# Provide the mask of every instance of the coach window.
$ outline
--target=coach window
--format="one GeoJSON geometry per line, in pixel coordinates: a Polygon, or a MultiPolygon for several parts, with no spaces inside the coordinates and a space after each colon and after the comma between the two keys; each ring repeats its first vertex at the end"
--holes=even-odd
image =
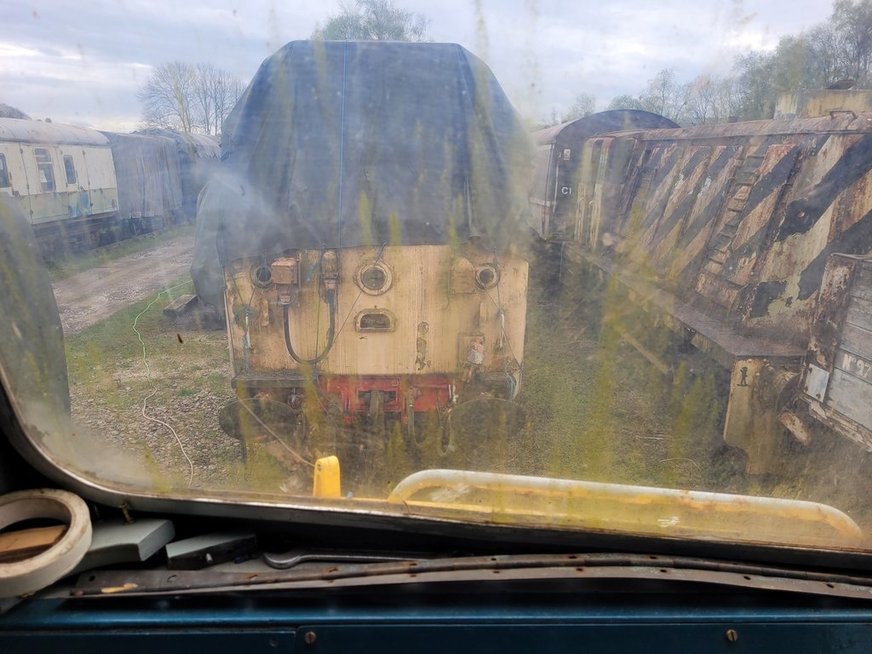
{"type": "Polygon", "coordinates": [[[39,174],[39,178],[41,185],[42,192],[50,192],[55,190],[55,182],[52,165],[51,157],[47,149],[43,148],[34,148],[34,155],[36,159],[39,174]]]}
{"type": "Polygon", "coordinates": [[[63,160],[66,179],[66,184],[71,185],[76,184],[77,180],[73,159],[72,155],[64,155],[63,160]]]}
{"type": "Polygon", "coordinates": [[[5,155],[0,154],[0,188],[7,188],[11,186],[10,181],[5,155]]]}

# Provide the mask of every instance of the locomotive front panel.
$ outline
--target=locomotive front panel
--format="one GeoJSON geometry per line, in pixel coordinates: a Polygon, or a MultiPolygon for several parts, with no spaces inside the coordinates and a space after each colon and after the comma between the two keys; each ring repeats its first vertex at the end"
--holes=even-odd
{"type": "Polygon", "coordinates": [[[295,250],[276,257],[236,259],[227,269],[225,294],[229,339],[235,371],[234,385],[246,396],[259,396],[294,406],[311,378],[321,393],[337,398],[346,417],[370,411],[373,391],[378,391],[386,413],[419,412],[446,408],[465,394],[489,394],[510,399],[517,394],[523,355],[528,262],[514,255],[499,256],[471,246],[459,251],[449,245],[415,246],[356,247],[337,250],[295,250]]]}

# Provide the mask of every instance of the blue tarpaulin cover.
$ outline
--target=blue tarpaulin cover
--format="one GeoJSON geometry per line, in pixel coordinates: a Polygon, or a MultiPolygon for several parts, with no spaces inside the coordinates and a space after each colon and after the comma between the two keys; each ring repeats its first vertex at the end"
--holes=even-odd
{"type": "Polygon", "coordinates": [[[289,43],[264,62],[223,127],[221,172],[204,189],[198,208],[198,236],[192,272],[200,298],[220,306],[224,286],[222,264],[240,257],[277,254],[286,250],[369,245],[462,243],[476,236],[485,247],[503,250],[524,239],[531,147],[527,130],[486,64],[457,44],[305,41],[289,43]]]}

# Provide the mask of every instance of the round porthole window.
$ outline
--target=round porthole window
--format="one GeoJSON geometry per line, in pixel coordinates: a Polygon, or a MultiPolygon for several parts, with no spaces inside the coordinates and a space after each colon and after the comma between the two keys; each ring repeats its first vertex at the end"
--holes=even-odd
{"type": "Polygon", "coordinates": [[[268,287],[272,282],[272,273],[269,266],[261,264],[253,267],[251,273],[252,280],[255,285],[261,287],[268,287]]]}
{"type": "Polygon", "coordinates": [[[484,289],[490,289],[497,285],[499,281],[499,270],[492,264],[485,264],[475,268],[475,282],[478,287],[484,289]]]}
{"type": "Polygon", "coordinates": [[[358,286],[366,293],[373,295],[378,295],[384,293],[391,287],[392,279],[392,275],[389,267],[382,262],[375,262],[366,264],[360,268],[357,274],[356,279],[358,286]]]}

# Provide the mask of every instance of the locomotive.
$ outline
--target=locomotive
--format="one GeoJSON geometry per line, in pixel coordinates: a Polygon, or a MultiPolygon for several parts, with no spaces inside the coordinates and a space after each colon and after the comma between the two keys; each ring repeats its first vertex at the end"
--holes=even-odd
{"type": "MultiPolygon", "coordinates": [[[[825,433],[848,438],[872,451],[872,311],[872,202],[867,189],[872,177],[872,114],[833,110],[823,115],[673,129],[642,129],[595,135],[578,140],[571,154],[577,162],[572,209],[559,227],[538,221],[538,207],[532,206],[533,223],[543,237],[563,243],[567,257],[615,282],[628,298],[679,334],[683,343],[705,352],[730,374],[723,432],[725,441],[748,453],[748,472],[774,472],[781,434],[790,433],[803,444],[825,433]]],[[[631,338],[650,359],[658,353],[645,350],[641,339],[631,338]]]]}
{"type": "Polygon", "coordinates": [[[154,231],[194,215],[192,206],[204,182],[203,169],[207,162],[217,162],[218,146],[209,136],[175,135],[167,130],[157,134],[120,134],[32,120],[0,118],[0,191],[8,195],[30,220],[43,253],[50,258],[66,252],[86,249],[138,234],[154,231]],[[192,140],[194,145],[181,147],[192,140]]]}
{"type": "Polygon", "coordinates": [[[192,272],[199,298],[225,309],[237,400],[222,411],[222,427],[237,436],[266,427],[277,434],[298,433],[295,444],[307,450],[379,454],[398,426],[407,441],[420,436],[428,416],[440,421],[465,400],[511,401],[519,391],[523,359],[528,265],[523,249],[527,239],[525,190],[531,156],[528,133],[487,66],[458,45],[355,42],[291,42],[264,63],[224,125],[222,173],[205,187],[198,209],[198,232],[192,272]],[[319,447],[310,436],[324,413],[349,430],[319,447]]]}

